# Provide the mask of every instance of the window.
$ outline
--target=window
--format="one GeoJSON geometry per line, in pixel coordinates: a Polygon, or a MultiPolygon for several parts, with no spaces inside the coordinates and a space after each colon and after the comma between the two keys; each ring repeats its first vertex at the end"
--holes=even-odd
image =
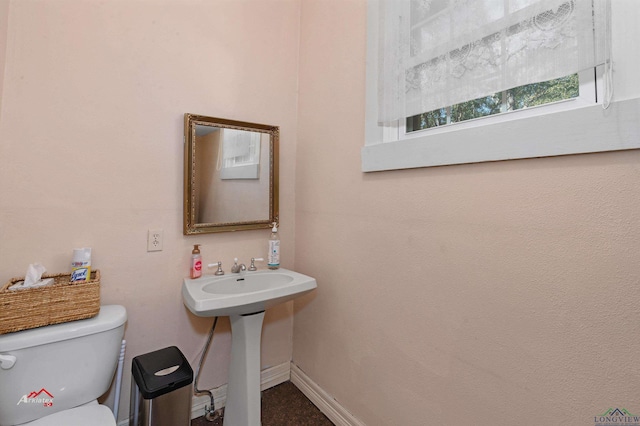
{"type": "Polygon", "coordinates": [[[596,71],[601,74],[607,59],[608,2],[604,0],[583,1],[493,0],[458,1],[434,0],[408,0],[402,1],[370,0],[368,15],[366,144],[362,152],[363,171],[370,171],[557,155],[605,150],[600,139],[568,147],[566,141],[553,144],[565,129],[559,129],[583,113],[570,111],[577,109],[596,108],[585,113],[592,124],[601,118],[602,86],[596,98],[596,71]],[[517,125],[507,123],[516,120],[517,125]]]}
{"type": "Polygon", "coordinates": [[[568,76],[538,83],[528,84],[443,108],[438,109],[419,114],[406,118],[406,133],[409,133],[422,130],[494,115],[506,112],[515,111],[561,101],[573,99],[579,97],[579,78],[577,73],[568,76]]]}
{"type": "Polygon", "coordinates": [[[220,137],[218,160],[218,168],[220,171],[220,177],[222,180],[233,179],[259,179],[259,175],[261,138],[261,133],[227,128],[219,129],[220,137]]]}

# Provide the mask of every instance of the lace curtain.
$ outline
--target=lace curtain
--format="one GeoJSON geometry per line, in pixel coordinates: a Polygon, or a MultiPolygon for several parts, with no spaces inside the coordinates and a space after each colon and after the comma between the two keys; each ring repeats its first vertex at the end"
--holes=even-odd
{"type": "Polygon", "coordinates": [[[523,85],[559,78],[605,63],[607,54],[609,0],[380,0],[379,21],[379,121],[385,123],[474,99],[523,85]]]}
{"type": "Polygon", "coordinates": [[[260,133],[234,129],[221,129],[221,134],[222,142],[220,145],[221,153],[218,158],[222,158],[222,162],[218,167],[226,168],[244,165],[256,164],[260,164],[260,133]]]}

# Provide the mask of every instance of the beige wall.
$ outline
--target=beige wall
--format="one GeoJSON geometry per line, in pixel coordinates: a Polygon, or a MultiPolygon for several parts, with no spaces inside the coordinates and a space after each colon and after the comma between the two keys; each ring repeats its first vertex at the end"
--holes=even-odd
{"type": "MultiPolygon", "coordinates": [[[[4,73],[0,91],[0,283],[23,273],[29,262],[40,261],[52,272],[67,271],[73,246],[92,246],[95,266],[102,270],[102,303],[122,303],[128,309],[127,352],[120,419],[127,417],[130,357],[176,343],[195,364],[211,321],[194,317],[181,305],[180,284],[188,269],[191,244],[201,243],[204,262],[223,261],[227,271],[234,256],[247,259],[265,252],[268,230],[189,237],[182,236],[182,114],[189,112],[281,126],[280,212],[283,265],[317,277],[320,289],[297,304],[293,330],[291,304],[269,311],[263,337],[263,368],[290,360],[293,333],[295,363],[366,425],[476,424],[590,424],[595,416],[613,405],[640,412],[638,351],[640,278],[640,152],[635,151],[365,174],[360,173],[360,149],[363,144],[365,0],[127,1],[90,2],[78,0],[0,0],[0,52],[4,73]],[[147,229],[164,228],[164,251],[146,253],[147,229]]],[[[209,389],[225,383],[230,345],[227,319],[221,321],[200,385],[209,389]]],[[[639,96],[636,68],[616,71],[616,82],[634,90],[617,94],[639,96]]],[[[631,56],[615,44],[614,55],[623,63],[631,56]]]]}
{"type": "Polygon", "coordinates": [[[0,0],[0,115],[2,108],[2,101],[3,97],[2,95],[4,84],[4,76],[6,52],[7,30],[8,22],[9,0],[0,0]]]}
{"type": "MultiPolygon", "coordinates": [[[[318,278],[318,291],[295,305],[294,362],[339,403],[369,426],[408,425],[587,425],[610,407],[625,407],[634,414],[640,413],[640,342],[640,260],[640,151],[632,151],[363,174],[360,170],[360,150],[364,142],[365,0],[303,0],[301,26],[299,126],[296,177],[296,269],[318,278]]],[[[625,28],[635,32],[617,33],[615,56],[620,64],[636,60],[636,68],[616,71],[618,98],[640,95],[637,77],[637,39],[633,22],[625,28]],[[621,49],[621,38],[631,40],[628,51],[621,49]]],[[[637,19],[639,7],[625,0],[632,14],[637,19]]]]}
{"type": "MultiPolygon", "coordinates": [[[[196,1],[143,1],[22,0],[0,3],[0,24],[8,7],[8,27],[0,25],[0,55],[6,36],[7,43],[0,127],[0,283],[24,274],[29,263],[41,262],[52,272],[68,271],[73,247],[93,247],[93,265],[102,271],[102,303],[124,304],[129,316],[125,337],[128,341],[120,419],[127,416],[131,357],[170,345],[178,345],[190,360],[196,362],[212,320],[194,317],[183,306],[180,293],[182,280],[188,274],[191,245],[199,242],[205,263],[221,260],[227,272],[235,256],[244,261],[266,254],[269,230],[184,237],[182,229],[183,114],[187,112],[281,126],[280,211],[283,267],[294,266],[294,182],[296,129],[299,4],[296,0],[196,1]],[[164,251],[146,252],[147,229],[164,229],[164,251]]],[[[292,306],[288,304],[268,312],[263,337],[263,368],[291,360],[292,306]]],[[[229,323],[225,317],[220,323],[199,386],[209,389],[226,383],[230,344],[229,323]]]]}

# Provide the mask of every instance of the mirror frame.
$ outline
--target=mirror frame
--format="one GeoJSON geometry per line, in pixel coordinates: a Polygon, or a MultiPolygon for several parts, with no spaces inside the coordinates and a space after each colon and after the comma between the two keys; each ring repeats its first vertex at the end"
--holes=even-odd
{"type": "Polygon", "coordinates": [[[187,113],[184,117],[184,167],[183,234],[187,235],[271,228],[274,221],[278,223],[279,207],[279,127],[275,126],[211,117],[187,113]],[[202,125],[212,127],[227,128],[255,132],[266,133],[270,135],[269,158],[269,219],[262,220],[222,223],[196,223],[195,218],[196,193],[195,176],[196,125],[202,125]]]}

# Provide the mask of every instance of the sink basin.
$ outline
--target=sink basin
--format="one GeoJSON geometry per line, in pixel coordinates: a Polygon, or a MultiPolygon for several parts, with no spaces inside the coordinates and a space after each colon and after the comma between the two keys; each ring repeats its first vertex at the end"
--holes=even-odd
{"type": "Polygon", "coordinates": [[[282,269],[277,270],[264,270],[239,274],[231,274],[220,276],[206,276],[196,279],[185,278],[182,290],[183,301],[189,310],[196,315],[203,317],[242,315],[259,312],[278,304],[285,302],[317,288],[316,279],[293,271],[282,269]]]}
{"type": "Polygon", "coordinates": [[[229,316],[231,327],[231,358],[223,425],[228,426],[259,426],[261,422],[260,365],[260,350],[262,326],[265,313],[265,309],[292,299],[316,288],[317,284],[314,278],[286,269],[249,272],[219,276],[212,275],[194,279],[184,278],[182,290],[183,302],[192,313],[200,317],[229,316]]]}

